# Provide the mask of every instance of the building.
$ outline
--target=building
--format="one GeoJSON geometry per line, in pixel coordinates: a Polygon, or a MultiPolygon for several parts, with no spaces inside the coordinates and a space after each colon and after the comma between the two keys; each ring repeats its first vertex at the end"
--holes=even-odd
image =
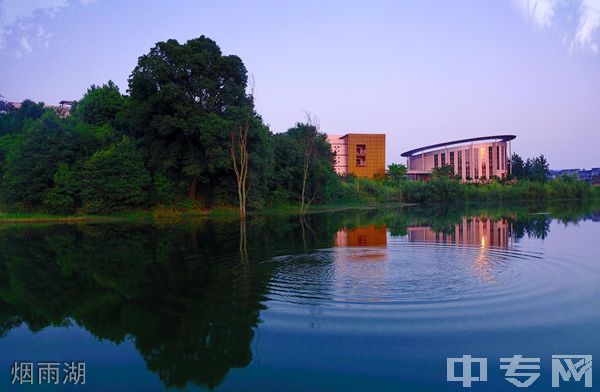
{"type": "Polygon", "coordinates": [[[385,134],[358,134],[350,133],[343,136],[337,135],[328,135],[328,140],[335,155],[334,169],[338,175],[354,175],[360,177],[385,177],[385,171],[386,159],[385,152],[385,134]]]}
{"type": "Polygon", "coordinates": [[[60,117],[66,117],[70,115],[74,107],[76,102],[74,101],[66,101],[64,100],[59,102],[59,106],[55,108],[55,109],[60,117]]]}
{"type": "Polygon", "coordinates": [[[568,175],[575,176],[580,180],[592,183],[594,185],[600,185],[600,168],[592,168],[588,170],[584,169],[568,169],[554,170],[550,170],[550,178],[554,179],[560,177],[564,175],[568,175]]]}
{"type": "MultiPolygon", "coordinates": [[[[55,111],[59,117],[63,118],[68,117],[71,113],[77,101],[68,101],[64,100],[60,102],[58,106],[54,105],[49,105],[45,104],[42,106],[46,109],[51,109],[55,111]]],[[[19,102],[8,102],[8,104],[11,108],[16,110],[21,109],[23,103],[19,102]]]]}
{"type": "Polygon", "coordinates": [[[400,155],[407,158],[407,174],[410,179],[417,180],[428,180],[433,169],[448,165],[452,166],[455,174],[465,181],[473,181],[478,182],[485,181],[493,177],[505,178],[510,172],[511,140],[515,139],[516,135],[493,135],[459,140],[426,146],[404,152],[400,155]]]}

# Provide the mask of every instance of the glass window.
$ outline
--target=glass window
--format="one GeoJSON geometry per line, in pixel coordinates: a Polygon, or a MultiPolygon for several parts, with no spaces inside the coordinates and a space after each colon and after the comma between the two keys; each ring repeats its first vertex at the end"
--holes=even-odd
{"type": "Polygon", "coordinates": [[[497,146],[496,149],[496,164],[497,170],[500,170],[500,146],[497,146]]]}
{"type": "MultiPolygon", "coordinates": [[[[488,155],[489,171],[490,179],[493,175],[493,147],[491,146],[489,147],[488,148],[488,155]]],[[[485,177],[485,174],[484,175],[485,177]]]]}

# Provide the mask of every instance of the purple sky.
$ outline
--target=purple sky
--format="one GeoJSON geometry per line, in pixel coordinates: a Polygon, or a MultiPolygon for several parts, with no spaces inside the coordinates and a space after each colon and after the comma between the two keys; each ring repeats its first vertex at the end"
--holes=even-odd
{"type": "Polygon", "coordinates": [[[544,153],[553,168],[600,167],[600,0],[404,1],[353,2],[349,1],[162,1],[0,0],[0,94],[10,101],[30,99],[54,104],[63,99],[79,99],[89,85],[114,80],[125,93],[128,77],[139,56],[147,52],[155,42],[175,38],[181,42],[204,34],[215,40],[225,54],[239,54],[256,81],[257,108],[274,132],[282,131],[303,119],[305,110],[319,116],[322,131],[330,133],[363,132],[384,132],[388,135],[387,162],[404,162],[400,152],[428,144],[488,134],[515,133],[513,150],[526,157],[544,153]]]}

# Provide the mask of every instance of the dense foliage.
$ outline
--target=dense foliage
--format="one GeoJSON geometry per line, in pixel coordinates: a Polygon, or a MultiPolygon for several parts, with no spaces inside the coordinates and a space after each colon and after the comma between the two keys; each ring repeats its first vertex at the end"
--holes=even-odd
{"type": "Polygon", "coordinates": [[[123,95],[112,81],[100,86],[92,85],[72,109],[70,117],[62,118],[53,110],[28,100],[17,109],[1,99],[0,114],[0,198],[5,207],[20,210],[68,213],[77,212],[105,213],[162,204],[176,205],[192,199],[197,207],[229,206],[236,203],[235,181],[230,154],[232,132],[247,124],[249,129],[248,141],[249,161],[248,184],[249,208],[261,208],[269,203],[298,202],[302,182],[301,170],[305,135],[312,134],[318,143],[314,169],[310,171],[309,188],[316,201],[325,199],[325,185],[338,179],[333,173],[329,146],[317,128],[300,123],[287,132],[273,135],[254,109],[253,96],[246,94],[248,80],[246,68],[239,57],[223,55],[215,42],[203,36],[181,44],[174,40],[158,43],[146,54],[140,57],[129,79],[128,95],[123,95]]]}
{"type": "Polygon", "coordinates": [[[511,160],[512,175],[517,179],[529,180],[543,182],[547,180],[549,175],[549,165],[544,155],[532,158],[528,158],[524,161],[517,153],[513,153],[511,160]]]}
{"type": "Polygon", "coordinates": [[[598,190],[571,177],[548,181],[548,164],[543,155],[525,161],[515,153],[512,158],[513,177],[509,183],[493,178],[486,184],[460,184],[450,166],[435,169],[429,182],[408,182],[404,165],[390,164],[386,179],[373,180],[337,176],[333,169],[333,155],[325,137],[309,118],[282,133],[272,133],[254,108],[254,96],[246,92],[249,86],[246,68],[238,56],[223,54],[215,42],[203,36],[181,44],[174,40],[158,43],[146,54],[140,57],[128,80],[128,95],[123,95],[111,80],[100,86],[92,85],[80,100],[73,105],[70,116],[60,117],[61,112],[29,100],[15,108],[0,96],[0,205],[5,209],[66,214],[79,212],[102,213],[160,206],[207,208],[236,205],[238,195],[231,155],[233,134],[243,127],[248,129],[248,208],[256,209],[271,205],[348,201],[357,202],[421,202],[459,200],[539,200],[547,198],[585,198],[597,195],[598,190]]]}

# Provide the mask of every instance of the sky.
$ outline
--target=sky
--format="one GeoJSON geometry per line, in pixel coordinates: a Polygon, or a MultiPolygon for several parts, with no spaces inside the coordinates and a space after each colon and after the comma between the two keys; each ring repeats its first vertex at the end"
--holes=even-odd
{"type": "Polygon", "coordinates": [[[254,79],[257,110],[274,133],[284,131],[305,118],[306,110],[319,118],[321,131],[333,134],[356,133],[387,133],[387,162],[406,162],[399,154],[415,147],[463,138],[495,134],[516,134],[512,150],[527,158],[544,153],[553,169],[600,167],[600,0],[539,0],[439,1],[421,0],[393,1],[287,1],[226,1],[0,0],[0,93],[10,102],[28,98],[54,105],[61,100],[80,99],[90,85],[114,81],[126,94],[127,80],[138,59],[157,42],[173,38],[182,43],[203,34],[215,40],[225,54],[239,55],[254,79]]]}

